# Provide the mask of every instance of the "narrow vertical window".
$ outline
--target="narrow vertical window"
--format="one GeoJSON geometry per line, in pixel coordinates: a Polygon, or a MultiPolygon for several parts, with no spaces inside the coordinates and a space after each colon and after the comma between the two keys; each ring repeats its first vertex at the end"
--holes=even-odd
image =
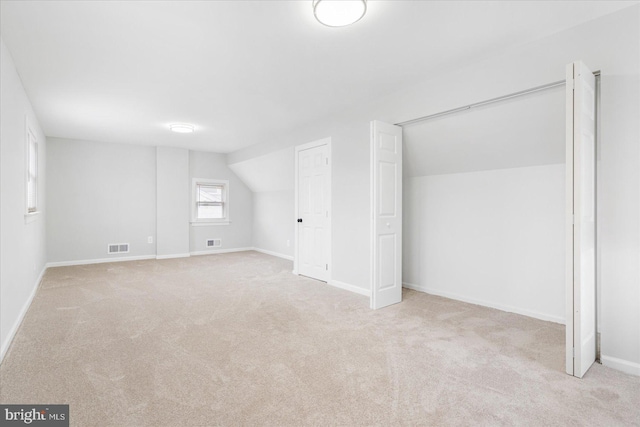
{"type": "Polygon", "coordinates": [[[26,168],[27,172],[26,183],[26,189],[27,213],[35,213],[38,209],[38,144],[35,137],[29,128],[27,131],[27,163],[26,168]]]}

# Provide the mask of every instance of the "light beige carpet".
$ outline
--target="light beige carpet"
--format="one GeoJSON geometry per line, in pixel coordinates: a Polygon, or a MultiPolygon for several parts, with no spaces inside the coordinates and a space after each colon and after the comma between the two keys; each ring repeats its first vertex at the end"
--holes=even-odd
{"type": "Polygon", "coordinates": [[[377,311],[369,310],[367,298],[291,274],[292,263],[253,251],[182,259],[115,263],[49,269],[10,350],[0,368],[0,400],[4,403],[70,403],[72,426],[256,426],[468,425],[605,426],[640,425],[640,379],[595,364],[582,381],[564,374],[564,326],[406,290],[403,303],[377,311]]]}

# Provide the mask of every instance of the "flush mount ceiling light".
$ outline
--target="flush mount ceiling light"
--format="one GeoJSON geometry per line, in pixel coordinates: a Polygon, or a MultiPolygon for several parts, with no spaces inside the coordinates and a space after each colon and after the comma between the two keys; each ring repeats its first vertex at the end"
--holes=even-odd
{"type": "Polygon", "coordinates": [[[189,124],[170,124],[169,127],[171,131],[179,133],[190,133],[194,132],[195,128],[193,125],[189,124]]]}
{"type": "Polygon", "coordinates": [[[313,0],[313,8],[314,14],[317,20],[324,25],[331,27],[340,27],[350,25],[360,20],[364,15],[366,11],[366,0],[313,0]]]}

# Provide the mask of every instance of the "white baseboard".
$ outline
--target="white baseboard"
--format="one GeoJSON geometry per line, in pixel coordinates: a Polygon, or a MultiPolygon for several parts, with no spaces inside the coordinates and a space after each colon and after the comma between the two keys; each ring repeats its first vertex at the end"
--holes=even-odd
{"type": "MultiPolygon", "coordinates": [[[[327,284],[331,286],[345,290],[361,295],[369,297],[371,293],[369,290],[359,287],[343,282],[335,280],[328,280],[327,284]]],[[[292,274],[299,275],[297,271],[293,269],[292,274]]]]}
{"type": "Polygon", "coordinates": [[[92,259],[68,261],[56,262],[50,262],[46,264],[46,268],[53,267],[70,266],[96,264],[103,263],[120,262],[141,260],[160,259],[185,258],[192,256],[215,254],[237,252],[254,250],[254,248],[249,247],[247,248],[221,249],[216,250],[196,251],[188,253],[184,253],[164,255],[151,255],[97,259],[92,259]]]}
{"type": "Polygon", "coordinates": [[[369,297],[371,293],[370,290],[366,289],[346,283],[335,280],[329,280],[328,284],[337,288],[353,292],[361,295],[369,297]]]}
{"type": "Polygon", "coordinates": [[[253,250],[262,253],[269,255],[275,256],[281,258],[292,261],[293,261],[295,257],[287,255],[268,250],[258,248],[254,247],[253,250]]]}
{"type": "Polygon", "coordinates": [[[190,255],[193,256],[205,255],[218,254],[238,252],[250,251],[254,249],[251,247],[245,247],[247,248],[243,248],[221,249],[216,249],[201,251],[194,251],[190,252],[190,255]]]}
{"type": "Polygon", "coordinates": [[[37,279],[34,287],[27,300],[23,306],[17,318],[7,336],[1,346],[0,351],[0,363],[2,362],[23,320],[35,296],[44,275],[48,267],[45,265],[42,270],[37,279]]]}
{"type": "Polygon", "coordinates": [[[422,292],[464,302],[488,307],[504,311],[523,315],[541,320],[548,321],[565,325],[565,319],[562,317],[520,308],[479,299],[471,298],[422,286],[409,283],[403,281],[403,287],[422,292]]]}
{"type": "Polygon", "coordinates": [[[603,355],[601,355],[600,360],[604,366],[606,366],[626,373],[631,375],[640,376],[640,364],[633,362],[621,359],[603,355]]]}
{"type": "Polygon", "coordinates": [[[176,254],[158,255],[157,254],[156,259],[165,259],[182,258],[186,258],[191,256],[191,254],[189,253],[178,253],[180,254],[176,254]]]}
{"type": "Polygon", "coordinates": [[[108,263],[130,261],[145,260],[156,259],[156,255],[145,255],[143,256],[119,257],[115,258],[92,259],[80,260],[69,261],[55,262],[50,262],[46,264],[46,268],[54,267],[69,266],[84,265],[95,264],[108,263]]]}

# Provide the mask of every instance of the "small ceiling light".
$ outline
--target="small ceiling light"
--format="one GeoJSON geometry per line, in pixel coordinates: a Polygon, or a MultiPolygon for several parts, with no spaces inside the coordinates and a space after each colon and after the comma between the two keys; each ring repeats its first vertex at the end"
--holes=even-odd
{"type": "Polygon", "coordinates": [[[194,132],[195,128],[193,125],[189,124],[170,124],[169,127],[171,131],[179,133],[190,133],[194,132]]]}
{"type": "Polygon", "coordinates": [[[340,27],[350,25],[360,20],[364,15],[366,11],[366,0],[313,0],[313,9],[316,19],[321,23],[330,27],[340,27]]]}

